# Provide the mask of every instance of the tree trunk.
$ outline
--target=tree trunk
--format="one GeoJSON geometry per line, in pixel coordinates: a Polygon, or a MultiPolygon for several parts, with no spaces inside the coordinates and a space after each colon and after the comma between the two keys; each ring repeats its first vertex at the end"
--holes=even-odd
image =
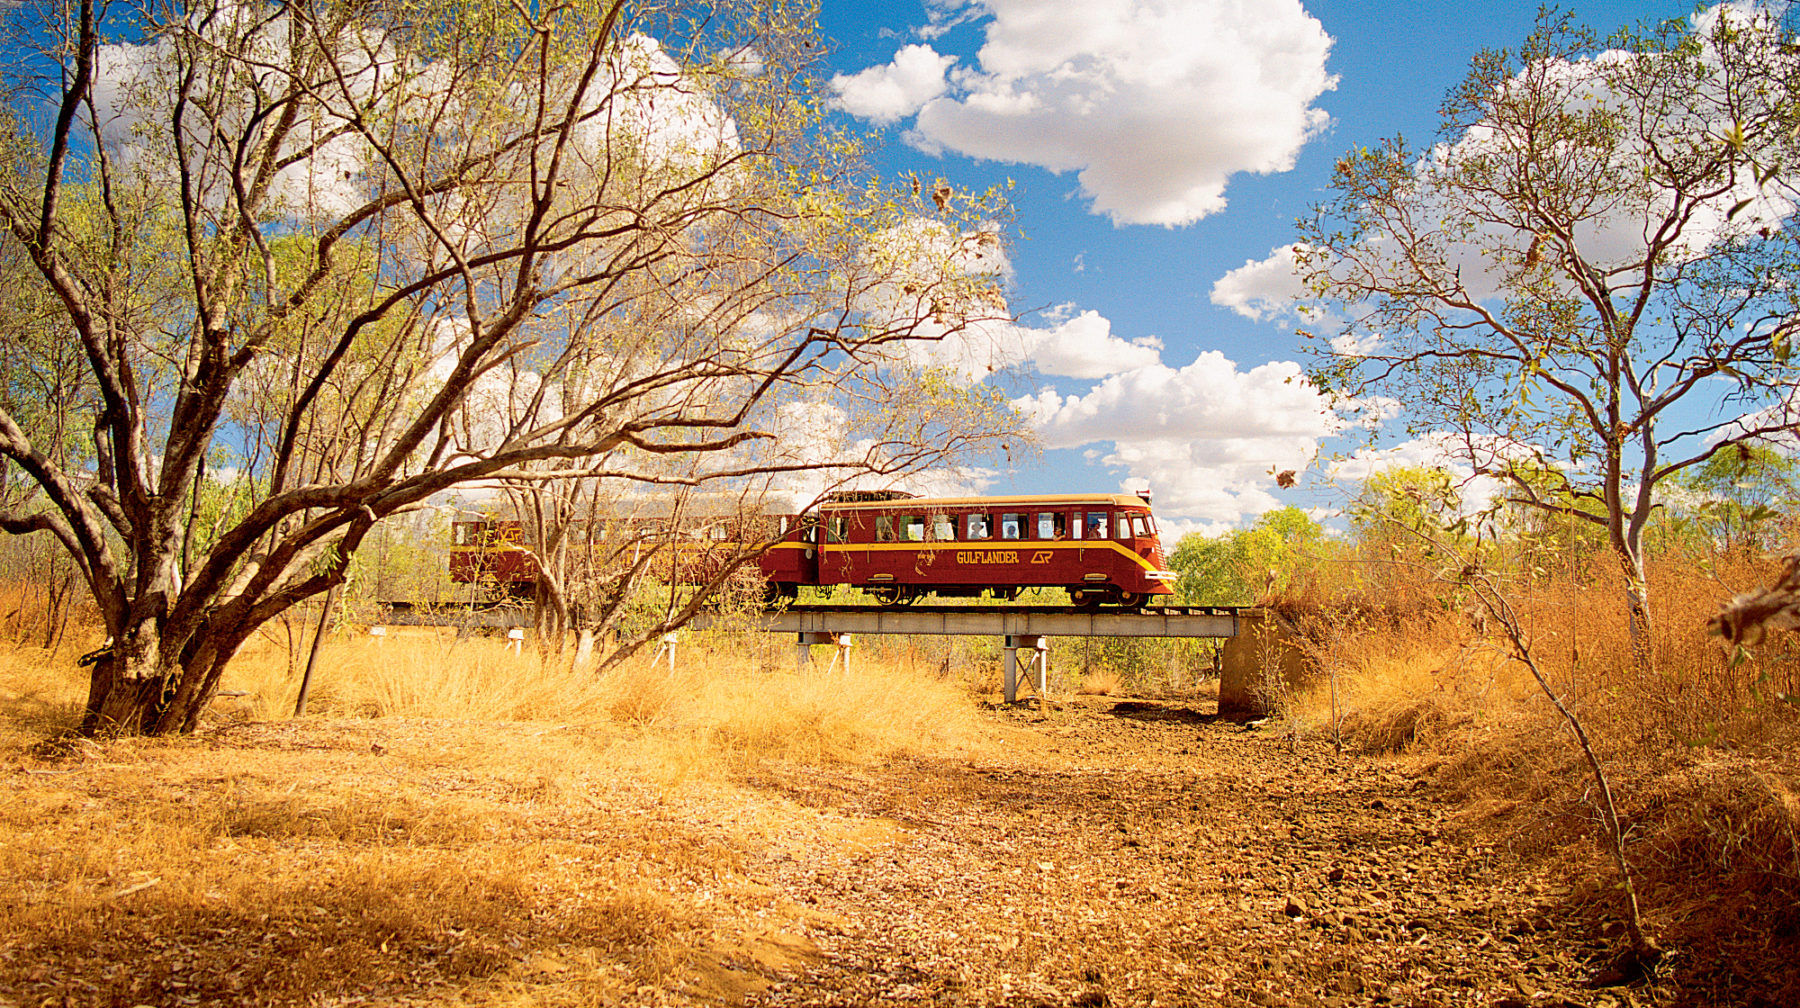
{"type": "Polygon", "coordinates": [[[146,620],[131,627],[117,637],[95,664],[90,683],[90,693],[81,730],[84,735],[163,734],[160,730],[173,669],[165,657],[160,629],[154,620],[146,620]]]}
{"type": "Polygon", "coordinates": [[[1624,579],[1629,631],[1634,667],[1640,672],[1649,672],[1653,669],[1652,628],[1647,581],[1640,548],[1635,549],[1628,545],[1617,550],[1620,569],[1624,579]]]}
{"type": "Polygon", "coordinates": [[[564,653],[571,624],[569,603],[560,585],[552,578],[540,575],[534,586],[533,608],[536,625],[535,633],[541,654],[547,658],[564,653]]]}
{"type": "Polygon", "coordinates": [[[192,731],[217,690],[224,667],[240,639],[229,635],[216,637],[205,627],[181,649],[161,637],[157,623],[150,619],[124,635],[125,645],[116,642],[93,666],[87,707],[80,730],[83,735],[165,735],[192,731]]]}

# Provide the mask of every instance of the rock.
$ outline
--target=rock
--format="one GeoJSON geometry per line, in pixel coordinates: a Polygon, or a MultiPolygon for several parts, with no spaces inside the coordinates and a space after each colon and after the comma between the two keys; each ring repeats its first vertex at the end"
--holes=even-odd
{"type": "Polygon", "coordinates": [[[1345,877],[1345,870],[1340,866],[1332,868],[1328,873],[1326,877],[1329,882],[1336,883],[1343,881],[1345,877]]]}
{"type": "Polygon", "coordinates": [[[1290,895],[1286,897],[1283,913],[1290,918],[1299,918],[1307,915],[1308,909],[1305,903],[1299,896],[1290,895]]]}

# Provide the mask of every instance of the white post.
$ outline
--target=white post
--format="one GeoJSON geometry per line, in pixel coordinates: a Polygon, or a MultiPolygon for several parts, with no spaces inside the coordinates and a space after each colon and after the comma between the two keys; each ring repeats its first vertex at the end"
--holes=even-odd
{"type": "Polygon", "coordinates": [[[522,654],[522,645],[524,638],[524,630],[521,628],[510,628],[507,632],[507,648],[511,650],[516,654],[522,654]]]}
{"type": "Polygon", "coordinates": [[[371,626],[369,629],[369,635],[373,638],[376,645],[380,645],[385,638],[387,631],[386,626],[371,626]]]}
{"type": "Polygon", "coordinates": [[[666,654],[670,674],[674,674],[676,667],[676,646],[678,639],[678,632],[670,632],[663,635],[658,653],[653,660],[653,666],[661,663],[666,654]]]}
{"type": "Polygon", "coordinates": [[[852,635],[847,633],[832,635],[832,642],[837,646],[827,672],[837,669],[841,663],[843,672],[848,675],[851,671],[850,652],[852,645],[852,635]]]}
{"type": "Polygon", "coordinates": [[[1047,697],[1047,682],[1049,649],[1048,638],[1039,636],[1037,640],[1034,658],[1038,671],[1038,693],[1041,699],[1047,697]]]}

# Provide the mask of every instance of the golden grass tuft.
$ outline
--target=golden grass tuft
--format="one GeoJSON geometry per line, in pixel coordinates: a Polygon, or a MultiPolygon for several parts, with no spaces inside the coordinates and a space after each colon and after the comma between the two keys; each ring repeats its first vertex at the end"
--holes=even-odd
{"type": "Polygon", "coordinates": [[[1092,695],[1101,696],[1110,695],[1119,691],[1122,685],[1122,678],[1119,673],[1109,668],[1103,666],[1091,669],[1084,673],[1076,691],[1079,695],[1092,695]]]}
{"type": "MultiPolygon", "coordinates": [[[[667,781],[741,767],[765,759],[813,762],[866,762],[898,752],[929,754],[960,752],[982,745],[986,732],[962,679],[942,676],[939,669],[861,659],[850,673],[816,666],[806,673],[782,670],[733,639],[678,646],[675,670],[644,656],[603,672],[571,668],[567,656],[546,661],[528,648],[516,654],[502,640],[333,639],[322,648],[308,710],[322,715],[548,722],[585,726],[608,738],[613,751],[640,770],[667,781]]],[[[274,717],[291,710],[298,685],[281,652],[248,652],[232,665],[224,686],[249,694],[234,704],[254,717],[274,717]]]]}

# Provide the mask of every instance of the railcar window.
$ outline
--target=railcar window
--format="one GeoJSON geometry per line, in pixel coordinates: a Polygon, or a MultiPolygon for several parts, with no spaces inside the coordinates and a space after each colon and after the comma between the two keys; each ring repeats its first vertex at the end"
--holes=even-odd
{"type": "Polygon", "coordinates": [[[891,542],[895,541],[894,517],[886,515],[876,517],[875,542],[891,542]]]}
{"type": "Polygon", "coordinates": [[[990,526],[988,514],[972,514],[967,516],[966,525],[966,538],[970,540],[981,540],[990,538],[990,526]]]}
{"type": "Polygon", "coordinates": [[[939,541],[954,541],[956,537],[955,530],[955,522],[947,515],[933,515],[931,519],[932,529],[932,539],[939,541]]]}
{"type": "Polygon", "coordinates": [[[1066,516],[1059,512],[1037,513],[1037,539],[1059,539],[1064,537],[1066,533],[1066,516]]]}
{"type": "Polygon", "coordinates": [[[848,541],[848,517],[834,516],[828,520],[827,529],[827,543],[840,544],[848,541]]]}
{"type": "Polygon", "coordinates": [[[1133,518],[1133,525],[1135,533],[1139,538],[1152,536],[1153,532],[1147,516],[1143,515],[1135,515],[1133,518]]]}
{"type": "Polygon", "coordinates": [[[1115,522],[1116,537],[1121,540],[1128,540],[1132,536],[1129,513],[1121,512],[1116,515],[1115,522]]]}
{"type": "Polygon", "coordinates": [[[1001,539],[1014,540],[1021,538],[1025,516],[1019,513],[1002,513],[1001,518],[1001,539]]]}
{"type": "Polygon", "coordinates": [[[925,518],[918,516],[903,516],[899,519],[901,534],[901,538],[906,541],[920,542],[925,540],[926,523],[925,518]]]}
{"type": "Polygon", "coordinates": [[[1103,539],[1108,538],[1108,522],[1109,514],[1105,512],[1087,512],[1086,517],[1086,526],[1087,534],[1090,538],[1103,539]]]}

